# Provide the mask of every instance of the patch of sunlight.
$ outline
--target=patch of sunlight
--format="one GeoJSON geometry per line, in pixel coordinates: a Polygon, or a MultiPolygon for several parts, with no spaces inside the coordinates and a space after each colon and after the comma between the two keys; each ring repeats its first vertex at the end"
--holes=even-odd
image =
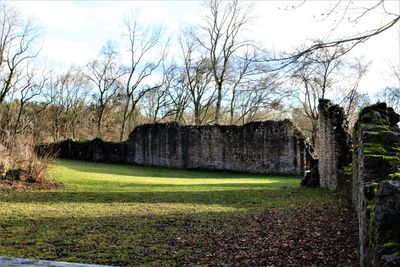
{"type": "MultiPolygon", "coordinates": [[[[195,179],[189,178],[181,178],[159,177],[154,177],[146,176],[148,177],[138,176],[127,176],[112,174],[101,174],[101,176],[96,173],[91,174],[76,172],[76,175],[80,177],[79,179],[87,179],[97,183],[98,182],[122,183],[137,184],[160,184],[183,185],[189,185],[212,184],[244,184],[242,183],[251,184],[268,184],[280,182],[275,179],[254,179],[250,178],[246,179],[229,179],[207,178],[204,179],[200,178],[195,179]]],[[[71,176],[67,176],[70,181],[74,180],[78,180],[78,178],[74,179],[72,175],[71,176]]]]}
{"type": "Polygon", "coordinates": [[[121,216],[137,216],[160,215],[185,214],[211,213],[232,212],[240,212],[246,210],[243,208],[236,208],[213,204],[205,205],[207,204],[161,203],[50,203],[43,204],[33,203],[29,203],[29,206],[25,203],[18,203],[6,204],[4,203],[0,205],[0,220],[12,217],[25,218],[33,217],[52,218],[62,218],[66,217],[83,218],[87,218],[121,216]]]}
{"type": "MultiPolygon", "coordinates": [[[[236,177],[222,179],[219,177],[215,178],[209,177],[203,178],[179,177],[180,173],[177,171],[177,177],[161,176],[150,176],[149,174],[143,175],[135,175],[134,172],[129,175],[124,173],[120,174],[116,173],[103,173],[83,171],[73,169],[63,166],[59,166],[58,168],[51,171],[51,176],[61,181],[70,182],[75,182],[81,184],[83,179],[85,184],[94,184],[98,185],[102,183],[121,184],[147,184],[152,185],[161,184],[180,185],[223,184],[267,184],[282,183],[281,179],[277,177],[271,178],[255,177],[257,178],[234,178],[236,177]]],[[[284,178],[286,183],[291,184],[293,182],[298,183],[298,179],[288,178],[284,178]]]]}

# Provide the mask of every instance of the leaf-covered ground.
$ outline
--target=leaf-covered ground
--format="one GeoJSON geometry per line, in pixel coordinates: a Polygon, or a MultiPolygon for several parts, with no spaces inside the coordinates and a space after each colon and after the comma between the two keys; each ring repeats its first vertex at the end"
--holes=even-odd
{"type": "Polygon", "coordinates": [[[64,189],[27,192],[0,192],[0,255],[127,266],[216,266],[357,266],[356,255],[357,235],[353,212],[347,208],[339,197],[325,190],[300,188],[298,177],[275,177],[243,174],[182,171],[164,169],[90,163],[60,160],[53,166],[51,174],[56,180],[65,184],[64,189]]]}
{"type": "MultiPolygon", "coordinates": [[[[153,239],[146,240],[147,244],[157,244],[161,242],[166,242],[165,258],[170,258],[180,266],[214,266],[219,264],[235,266],[357,266],[355,250],[356,235],[353,228],[348,226],[353,222],[345,218],[352,215],[347,210],[341,211],[329,206],[314,207],[295,208],[289,211],[272,211],[238,215],[224,216],[205,222],[200,222],[188,217],[174,221],[160,221],[161,226],[179,230],[177,233],[171,234],[164,230],[161,235],[153,239]],[[181,255],[176,252],[189,248],[198,252],[193,254],[181,255]]],[[[148,252],[150,256],[153,252],[151,249],[148,252]]],[[[139,264],[140,259],[136,259],[139,264]]]]}

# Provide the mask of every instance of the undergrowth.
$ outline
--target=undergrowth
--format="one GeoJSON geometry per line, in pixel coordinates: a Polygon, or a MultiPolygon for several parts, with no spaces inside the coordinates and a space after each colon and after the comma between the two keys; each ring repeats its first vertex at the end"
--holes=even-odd
{"type": "Polygon", "coordinates": [[[0,190],[11,190],[24,191],[34,189],[47,189],[60,187],[63,184],[53,181],[48,174],[48,166],[53,161],[53,157],[49,154],[44,154],[39,157],[35,152],[35,145],[34,138],[30,135],[13,135],[5,134],[0,139],[0,190]]]}

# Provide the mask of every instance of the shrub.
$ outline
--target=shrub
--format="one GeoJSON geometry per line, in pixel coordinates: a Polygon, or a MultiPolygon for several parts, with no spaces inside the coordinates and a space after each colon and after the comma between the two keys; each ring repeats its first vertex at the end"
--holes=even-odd
{"type": "Polygon", "coordinates": [[[59,186],[59,184],[49,181],[48,176],[48,165],[53,158],[49,155],[41,155],[40,157],[34,152],[35,144],[34,139],[32,135],[23,135],[13,136],[7,134],[0,139],[0,182],[7,185],[7,187],[15,188],[17,184],[19,188],[36,187],[47,187],[59,186]]]}

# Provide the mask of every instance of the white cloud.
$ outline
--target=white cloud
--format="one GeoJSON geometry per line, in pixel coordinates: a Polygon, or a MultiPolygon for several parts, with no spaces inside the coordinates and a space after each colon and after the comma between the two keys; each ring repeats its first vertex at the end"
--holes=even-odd
{"type": "Polygon", "coordinates": [[[45,51],[45,56],[48,60],[53,61],[57,64],[64,65],[68,68],[70,64],[81,65],[86,64],[90,60],[94,58],[97,54],[97,51],[94,51],[91,46],[84,42],[69,41],[56,39],[46,39],[42,48],[43,51],[45,51]]]}
{"type": "Polygon", "coordinates": [[[47,29],[55,30],[72,34],[78,32],[84,31],[94,26],[87,8],[78,7],[74,2],[66,1],[17,1],[12,4],[19,6],[19,8],[23,10],[25,14],[38,20],[39,24],[44,26],[47,29]]]}

